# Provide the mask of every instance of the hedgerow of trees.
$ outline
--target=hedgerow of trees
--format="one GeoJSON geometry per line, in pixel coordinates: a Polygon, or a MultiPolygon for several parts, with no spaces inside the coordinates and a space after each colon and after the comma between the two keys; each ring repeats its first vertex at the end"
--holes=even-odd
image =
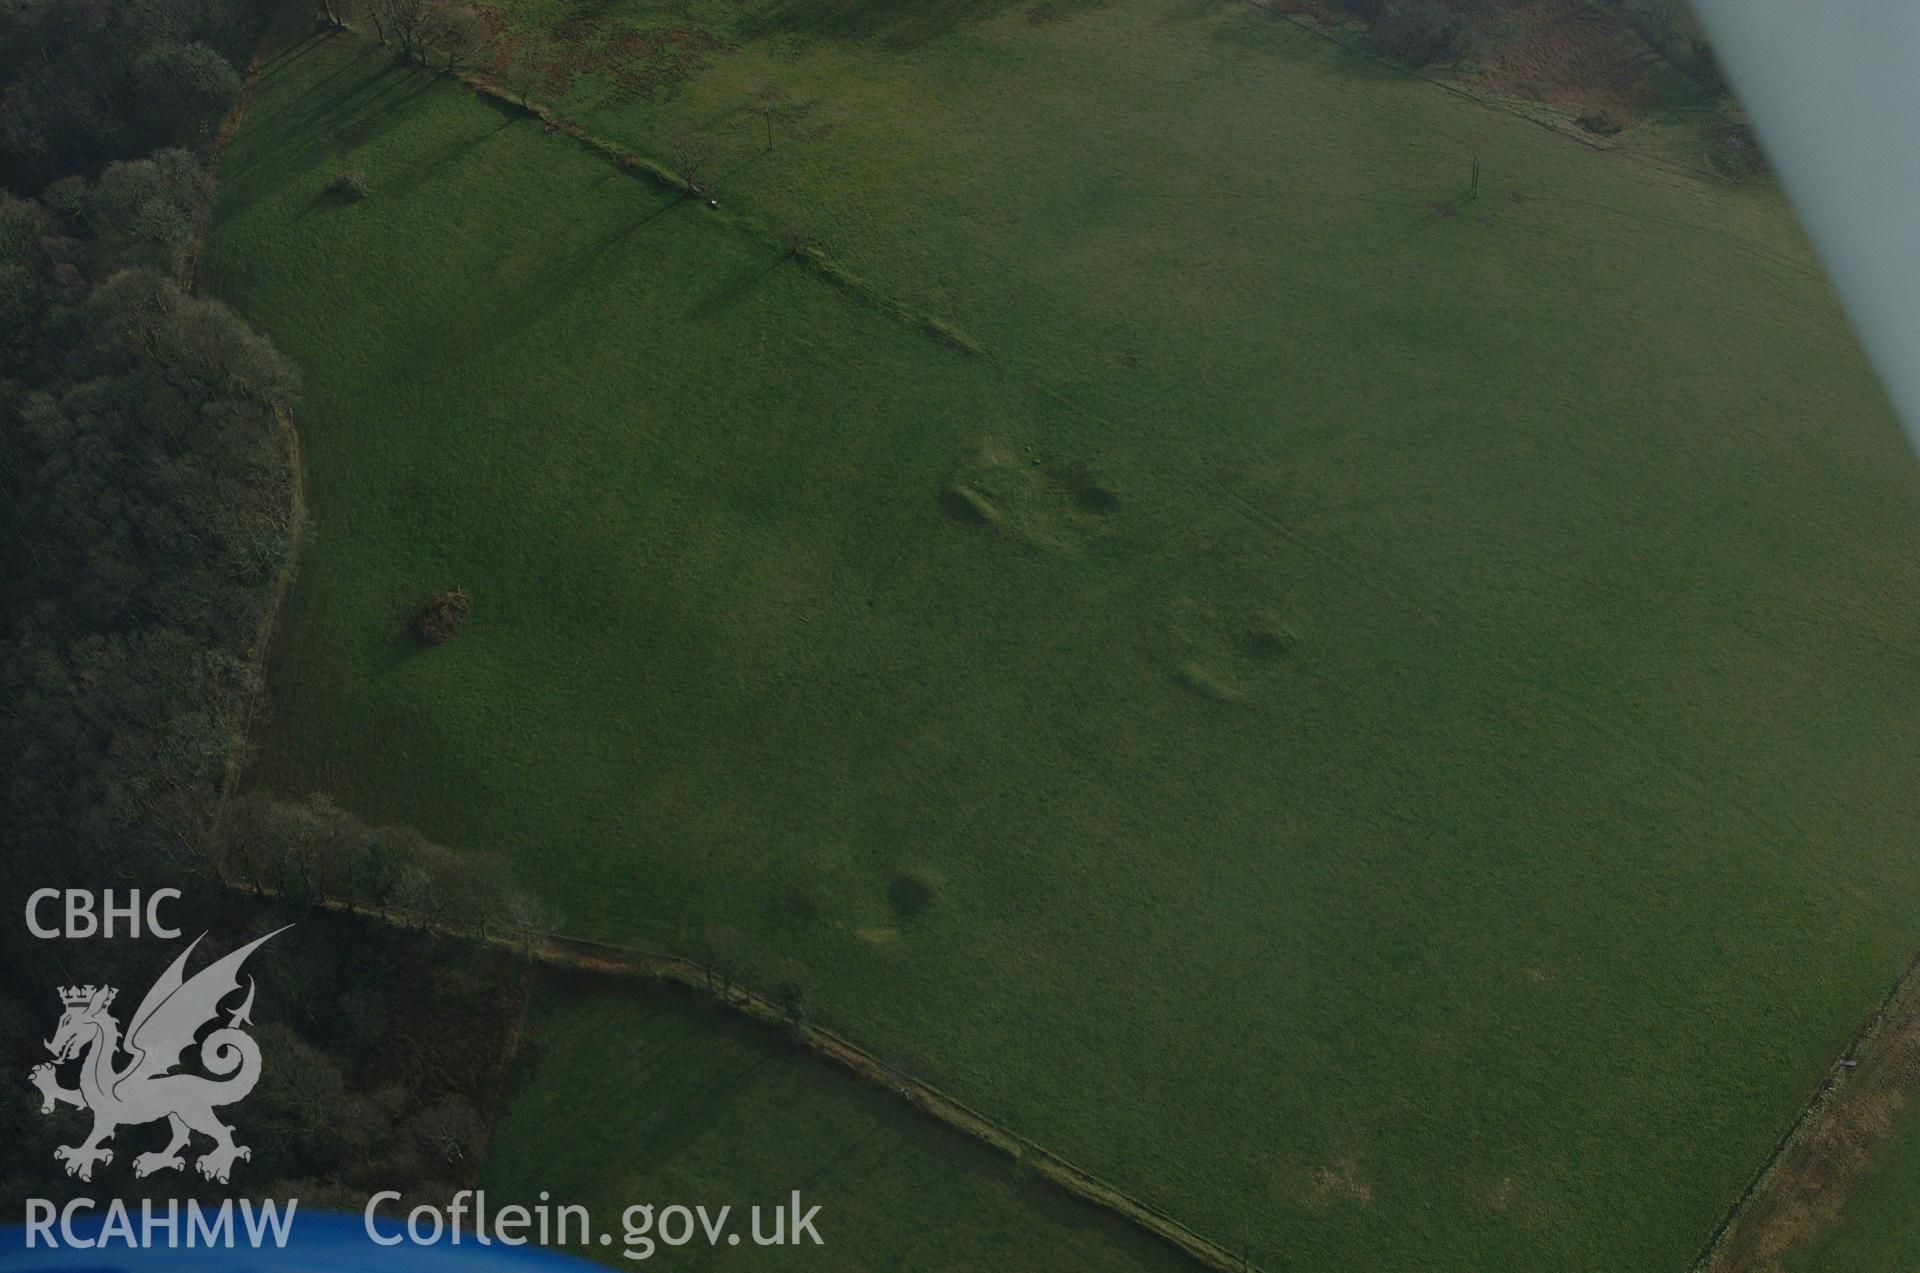
{"type": "MultiPolygon", "coordinates": [[[[298,393],[295,370],[268,340],[220,303],[191,294],[188,277],[213,189],[213,139],[242,92],[241,67],[272,14],[257,0],[9,0],[0,7],[0,758],[0,903],[13,918],[0,931],[0,1071],[18,1076],[42,1060],[62,981],[112,982],[134,1003],[160,971],[153,942],[37,942],[18,919],[35,888],[183,888],[182,928],[226,948],[292,920],[296,928],[262,948],[256,1016],[268,1065],[244,1110],[250,1187],[320,1205],[349,1202],[374,1183],[431,1197],[471,1178],[519,1009],[523,963],[509,950],[444,940],[434,929],[474,927],[531,941],[549,922],[492,864],[455,856],[411,831],[365,827],[325,801],[220,800],[223,781],[242,756],[241,709],[258,691],[251,654],[294,545],[289,458],[280,421],[298,393]],[[359,919],[323,904],[334,899],[406,916],[404,925],[359,919]]],[[[65,1177],[50,1152],[64,1135],[25,1083],[7,1083],[0,1100],[0,1212],[29,1196],[62,1199],[90,1187],[65,1177]]],[[[112,1186],[132,1197],[195,1193],[198,1176],[171,1173],[112,1186]]]]}
{"type": "Polygon", "coordinates": [[[447,0],[322,0],[325,19],[337,26],[362,26],[381,43],[396,45],[404,56],[422,64],[441,62],[449,70],[474,61],[488,45],[492,29],[477,9],[447,0]]]}
{"type": "Polygon", "coordinates": [[[1482,38],[1482,21],[1493,0],[1341,0],[1344,9],[1368,21],[1372,45],[1389,56],[1416,66],[1464,58],[1476,51],[1482,38]]]}
{"type": "MultiPolygon", "coordinates": [[[[1480,52],[1500,25],[1502,0],[1337,0],[1343,9],[1368,22],[1370,43],[1383,54],[1414,66],[1468,60],[1480,52]]],[[[1728,85],[1702,30],[1685,0],[1597,0],[1660,58],[1707,93],[1725,93],[1728,85]]]]}
{"type": "Polygon", "coordinates": [[[1719,95],[1728,92],[1730,86],[1702,28],[1686,0],[1604,0],[1646,44],[1667,63],[1705,92],[1719,95]]]}

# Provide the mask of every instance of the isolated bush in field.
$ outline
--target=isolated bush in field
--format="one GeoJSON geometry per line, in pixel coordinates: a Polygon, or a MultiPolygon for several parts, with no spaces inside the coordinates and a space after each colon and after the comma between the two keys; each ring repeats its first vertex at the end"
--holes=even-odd
{"type": "Polygon", "coordinates": [[[437,594],[427,602],[416,621],[416,632],[422,643],[430,647],[440,645],[451,639],[471,613],[471,597],[465,590],[451,589],[437,594]]]}
{"type": "Polygon", "coordinates": [[[1622,131],[1622,125],[1604,112],[1590,112],[1579,116],[1576,121],[1579,127],[1588,133],[1606,136],[1616,135],[1622,131]]]}
{"type": "Polygon", "coordinates": [[[347,200],[356,202],[367,198],[370,192],[369,180],[363,172],[356,170],[349,170],[337,174],[330,187],[333,193],[347,200]]]}

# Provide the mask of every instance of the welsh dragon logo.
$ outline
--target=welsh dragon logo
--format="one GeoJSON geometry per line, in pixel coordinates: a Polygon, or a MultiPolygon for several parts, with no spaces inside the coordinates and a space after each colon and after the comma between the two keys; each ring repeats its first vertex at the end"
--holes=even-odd
{"type": "Polygon", "coordinates": [[[247,956],[284,928],[262,937],[212,963],[188,979],[183,973],[189,956],[206,934],[195,940],[152,986],[129,1022],[124,1041],[111,1008],[118,991],[111,987],[79,986],[60,990],[65,1010],[48,1048],[55,1060],[35,1067],[28,1077],[42,1095],[41,1113],[51,1113],[62,1104],[92,1111],[92,1131],[82,1143],[53,1150],[69,1174],[90,1182],[95,1164],[111,1164],[114,1153],[103,1145],[121,1126],[167,1119],[172,1134],[164,1150],[139,1154],[132,1163],[137,1178],[186,1166],[182,1154],[195,1132],[212,1139],[215,1145],[196,1159],[195,1167],[207,1180],[227,1184],[234,1162],[252,1156],[213,1111],[244,1099],[256,1086],[262,1065],[258,1045],[241,1027],[249,1025],[255,987],[250,976],[244,1001],[199,1042],[199,1063],[213,1078],[173,1071],[204,1028],[218,1019],[221,1001],[239,989],[238,973],[247,956]],[[78,1088],[61,1088],[56,1067],[81,1057],[78,1088]],[[116,1058],[123,1052],[131,1059],[116,1069],[116,1058]]]}

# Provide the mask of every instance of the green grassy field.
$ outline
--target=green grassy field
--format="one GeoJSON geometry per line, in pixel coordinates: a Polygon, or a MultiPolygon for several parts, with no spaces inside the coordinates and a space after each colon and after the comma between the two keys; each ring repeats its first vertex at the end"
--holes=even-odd
{"type": "MultiPolygon", "coordinates": [[[[658,1247],[656,1259],[671,1265],[851,1269],[1175,1270],[1192,1267],[1176,1252],[1109,1214],[1070,1198],[983,1145],[938,1127],[894,1097],[705,1004],[559,985],[538,996],[528,1039],[528,1059],[481,1183],[493,1207],[514,1198],[533,1206],[541,1194],[589,1207],[597,1228],[615,1234],[612,1251],[589,1243],[578,1252],[621,1264],[625,1208],[637,1205],[732,1206],[738,1247],[658,1247]],[[763,1250],[751,1244],[750,1207],[768,1212],[797,1189],[806,1208],[818,1205],[820,1242],[763,1250]]],[[[774,1221],[765,1213],[761,1233],[771,1237],[774,1221]]]]}
{"type": "MultiPolygon", "coordinates": [[[[1373,68],[1248,11],[1120,1],[1039,24],[1014,11],[911,39],[830,29],[745,42],[658,110],[727,99],[777,66],[826,133],[718,173],[719,212],[671,198],[538,124],[340,37],[272,62],[226,162],[205,277],[299,361],[315,534],[283,624],[261,780],[516,858],[582,933],[684,945],[718,922],[812,968],[820,1014],[996,1116],[1266,1262],[1323,1268],[1683,1268],[1913,944],[1917,676],[1911,638],[1920,494],[1904,444],[1783,204],[1605,155],[1373,68]],[[986,352],[966,355],[788,258],[759,230],[808,219],[836,257],[883,293],[947,318],[986,352]],[[422,656],[404,634],[411,607],[450,584],[473,592],[476,616],[454,644],[422,656]],[[1475,153],[1488,174],[1480,203],[1441,217],[1475,153]],[[374,197],[346,206],[323,189],[343,167],[367,171],[374,197]],[[932,884],[924,914],[893,904],[902,876],[932,884]]],[[[609,104],[596,122],[648,149],[643,107],[609,104]]]]}

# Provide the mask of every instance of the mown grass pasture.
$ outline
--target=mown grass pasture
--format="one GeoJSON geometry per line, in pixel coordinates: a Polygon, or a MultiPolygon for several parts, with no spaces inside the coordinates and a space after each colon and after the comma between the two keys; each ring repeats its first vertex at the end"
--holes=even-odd
{"type": "Polygon", "coordinates": [[[343,34],[308,40],[268,62],[225,163],[205,278],[300,363],[313,535],[283,621],[258,781],[511,858],[585,935],[687,947],[716,924],[810,970],[817,1014],[1031,1136],[1273,1267],[1626,1269],[1683,1268],[1910,950],[1920,709],[1913,630],[1920,492],[1904,442],[1782,200],[1583,147],[1373,66],[1249,9],[1122,1],[1050,14],[966,9],[912,37],[853,18],[921,10],[801,6],[817,30],[738,29],[653,101],[570,90],[588,122],[646,154],[679,121],[717,128],[769,82],[815,132],[755,157],[740,131],[711,178],[719,209],[668,192],[521,113],[343,34]],[[423,654],[406,627],[423,600],[448,587],[474,600],[459,636],[423,654]],[[781,246],[785,222],[810,221],[842,278],[781,246]],[[343,169],[368,175],[363,202],[327,193],[343,169]],[[1478,202],[1458,198],[1473,155],[1486,173],[1478,202]]]}
{"type": "Polygon", "coordinates": [[[1071,1198],[991,1149],[932,1123],[890,1094],[829,1067],[770,1032],[724,1016],[709,1004],[556,981],[537,995],[528,1037],[526,1063],[482,1178],[492,1205],[565,1201],[588,1207],[597,1231],[613,1234],[612,1245],[570,1244],[577,1253],[624,1265],[627,1223],[647,1227],[628,1207],[651,1206],[655,1220],[666,1207],[704,1205],[711,1221],[725,1205],[736,1243],[667,1245],[654,1228],[652,1258],[707,1267],[986,1269],[1169,1271],[1191,1267],[1177,1252],[1106,1212],[1071,1198]],[[806,1210],[817,1205],[818,1246],[772,1217],[797,1189],[806,1210]],[[761,1207],[759,1237],[801,1238],[770,1249],[755,1245],[751,1207],[761,1207]]]}

